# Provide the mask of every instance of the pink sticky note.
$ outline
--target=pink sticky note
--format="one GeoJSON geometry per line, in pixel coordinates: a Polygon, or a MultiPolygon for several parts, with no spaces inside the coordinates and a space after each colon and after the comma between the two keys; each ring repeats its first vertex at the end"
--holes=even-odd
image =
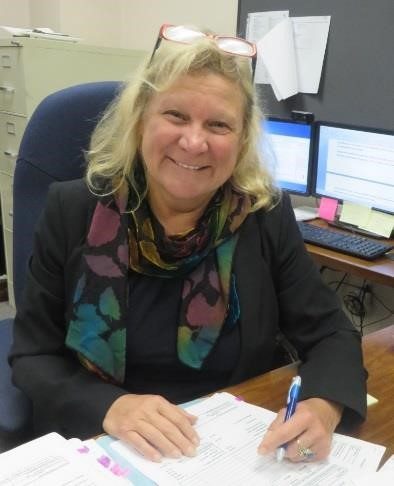
{"type": "Polygon", "coordinates": [[[318,213],[320,218],[330,221],[333,221],[335,218],[338,205],[338,200],[324,197],[321,198],[321,199],[318,213]]]}

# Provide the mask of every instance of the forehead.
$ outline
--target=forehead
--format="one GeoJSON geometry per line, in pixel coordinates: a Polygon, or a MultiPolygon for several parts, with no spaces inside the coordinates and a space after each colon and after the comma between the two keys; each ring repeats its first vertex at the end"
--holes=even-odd
{"type": "Polygon", "coordinates": [[[173,104],[180,105],[194,104],[202,110],[208,108],[242,118],[245,102],[245,98],[240,87],[237,83],[217,74],[207,73],[209,74],[188,75],[184,75],[179,78],[171,85],[163,91],[155,93],[148,104],[148,108],[154,109],[159,107],[173,104]]]}

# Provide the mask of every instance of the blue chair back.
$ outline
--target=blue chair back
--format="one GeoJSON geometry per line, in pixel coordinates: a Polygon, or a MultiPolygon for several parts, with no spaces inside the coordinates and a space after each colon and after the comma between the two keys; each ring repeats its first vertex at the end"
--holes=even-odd
{"type": "Polygon", "coordinates": [[[120,87],[120,83],[108,81],[82,84],[61,90],[46,97],[35,110],[27,126],[21,142],[14,175],[13,197],[14,201],[13,232],[13,267],[16,308],[20,300],[25,280],[25,273],[32,249],[34,227],[45,202],[49,186],[52,182],[77,179],[83,176],[85,164],[84,153],[88,146],[91,133],[97,122],[100,115],[115,96],[120,87]]]}
{"type": "MultiPolygon", "coordinates": [[[[115,97],[121,86],[120,82],[107,81],[82,84],[61,90],[48,96],[39,104],[28,123],[21,142],[14,175],[13,198],[14,202],[13,221],[13,266],[15,299],[17,308],[21,299],[28,262],[32,252],[34,228],[45,202],[49,186],[54,181],[62,181],[76,179],[82,177],[85,165],[84,152],[88,147],[90,136],[102,112],[115,97]]],[[[10,368],[6,360],[12,341],[12,330],[13,320],[0,321],[0,437],[10,438],[20,436],[28,429],[31,422],[31,404],[27,397],[18,389],[12,385],[10,368]]]]}

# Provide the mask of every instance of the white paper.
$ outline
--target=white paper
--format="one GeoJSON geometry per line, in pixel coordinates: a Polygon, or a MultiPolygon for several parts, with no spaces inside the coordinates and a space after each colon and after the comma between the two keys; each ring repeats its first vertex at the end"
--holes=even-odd
{"type": "Polygon", "coordinates": [[[114,461],[103,448],[99,445],[95,439],[91,439],[83,441],[77,438],[68,439],[68,442],[72,448],[79,453],[86,464],[85,467],[94,468],[98,468],[102,473],[106,474],[110,485],[125,485],[132,486],[133,484],[130,479],[126,480],[129,470],[121,466],[114,461]]]}
{"type": "Polygon", "coordinates": [[[349,473],[375,471],[386,448],[355,439],[335,434],[333,452],[328,460],[317,463],[292,463],[286,460],[280,463],[276,461],[275,455],[261,456],[257,454],[257,448],[267,428],[277,414],[265,409],[239,401],[233,396],[227,393],[220,393],[189,407],[188,411],[198,416],[196,428],[201,440],[197,456],[193,458],[163,459],[161,463],[154,463],[147,460],[119,441],[115,441],[111,446],[117,453],[121,455],[144,474],[161,486],[215,486],[219,485],[236,486],[244,484],[248,486],[304,486],[310,484],[316,486],[347,486],[349,473]]]}
{"type": "Polygon", "coordinates": [[[310,16],[308,17],[292,17],[291,19],[293,30],[297,71],[298,91],[302,93],[309,93],[316,94],[318,91],[326,47],[330,23],[330,16],[310,16]]]}
{"type": "Polygon", "coordinates": [[[393,475],[393,479],[394,477],[394,456],[392,455],[385,463],[380,469],[379,472],[391,472],[393,475]]]}
{"type": "Polygon", "coordinates": [[[346,486],[393,486],[394,482],[394,472],[386,470],[387,471],[379,471],[374,473],[364,474],[356,474],[349,476],[346,486]]]}
{"type": "Polygon", "coordinates": [[[276,12],[256,12],[248,17],[248,36],[257,44],[258,56],[258,67],[255,78],[256,83],[271,83],[275,95],[278,101],[285,99],[299,92],[312,94],[318,93],[330,24],[330,16],[287,17],[283,18],[286,11],[280,11],[271,24],[262,14],[272,14],[276,12]],[[263,63],[265,71],[260,67],[263,63]]]}
{"type": "Polygon", "coordinates": [[[253,12],[248,14],[246,30],[246,39],[252,42],[256,43],[258,51],[255,73],[255,82],[261,84],[271,84],[271,80],[268,74],[261,57],[261,53],[257,44],[259,40],[263,38],[273,27],[289,16],[289,10],[283,11],[253,12]]]}
{"type": "Polygon", "coordinates": [[[16,486],[67,486],[107,486],[113,483],[98,468],[90,467],[68,443],[66,439],[55,433],[52,433],[29,442],[0,455],[0,484],[16,486]]]}
{"type": "Polygon", "coordinates": [[[273,90],[278,101],[282,100],[294,95],[298,92],[298,88],[296,58],[291,20],[288,18],[279,23],[257,43],[257,47],[260,58],[264,64],[269,76],[273,90]]]}

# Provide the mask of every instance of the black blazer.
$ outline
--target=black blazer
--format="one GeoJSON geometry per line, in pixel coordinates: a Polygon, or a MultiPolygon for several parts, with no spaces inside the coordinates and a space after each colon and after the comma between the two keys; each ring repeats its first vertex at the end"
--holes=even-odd
{"type": "MultiPolygon", "coordinates": [[[[234,260],[234,266],[241,310],[240,326],[241,340],[240,358],[228,384],[234,384],[271,369],[276,359],[276,339],[279,329],[297,350],[301,361],[299,371],[303,381],[301,398],[319,397],[335,401],[345,406],[344,420],[364,418],[366,413],[366,374],[363,368],[359,334],[345,316],[334,293],[323,284],[318,270],[306,251],[295,220],[288,196],[283,194],[281,202],[271,211],[260,210],[249,215],[242,226],[234,260]]],[[[90,437],[101,432],[101,424],[107,410],[114,400],[127,392],[124,388],[105,382],[82,367],[74,354],[64,346],[66,331],[65,315],[77,280],[76,272],[82,255],[82,248],[97,200],[89,191],[82,180],[51,184],[47,203],[36,229],[33,256],[30,262],[24,294],[16,316],[14,330],[14,343],[10,358],[12,364],[14,382],[33,400],[34,422],[37,435],[54,429],[66,436],[90,437]]]]}

